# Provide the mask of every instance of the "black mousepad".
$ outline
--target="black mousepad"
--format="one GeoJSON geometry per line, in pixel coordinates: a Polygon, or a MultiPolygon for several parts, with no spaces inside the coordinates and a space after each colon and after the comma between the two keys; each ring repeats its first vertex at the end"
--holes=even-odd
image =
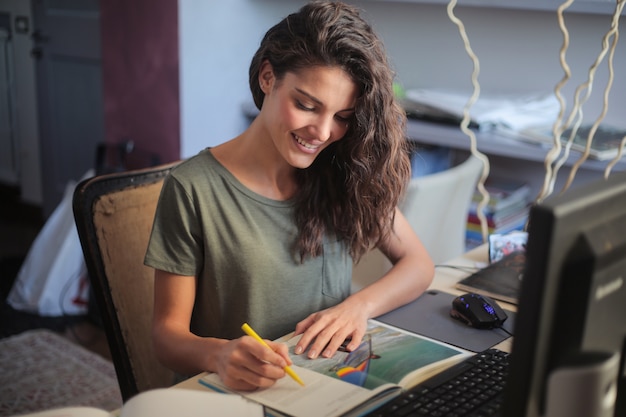
{"type": "MultiPolygon", "coordinates": [[[[501,329],[482,330],[471,327],[451,317],[450,313],[452,302],[456,296],[451,294],[436,290],[428,290],[424,294],[414,301],[393,311],[375,318],[380,321],[411,332],[421,335],[474,352],[478,352],[488,349],[511,336],[501,329]]],[[[508,317],[502,327],[513,334],[515,313],[505,309],[508,317]]]]}

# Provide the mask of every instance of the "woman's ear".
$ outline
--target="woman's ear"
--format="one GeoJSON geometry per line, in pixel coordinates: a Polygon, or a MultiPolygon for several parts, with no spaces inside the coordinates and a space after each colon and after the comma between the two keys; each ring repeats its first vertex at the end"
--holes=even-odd
{"type": "Polygon", "coordinates": [[[258,76],[259,85],[262,91],[266,94],[272,89],[275,79],[272,66],[266,59],[261,65],[259,72],[259,78],[258,76]]]}

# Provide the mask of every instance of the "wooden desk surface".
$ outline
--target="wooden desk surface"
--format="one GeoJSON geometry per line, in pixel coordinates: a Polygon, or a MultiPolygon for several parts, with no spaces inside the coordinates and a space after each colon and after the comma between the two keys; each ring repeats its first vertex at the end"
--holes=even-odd
{"type": "MultiPolygon", "coordinates": [[[[465,293],[453,287],[459,280],[467,276],[469,273],[461,269],[442,267],[437,267],[435,277],[430,288],[440,290],[452,294],[459,295],[465,293]]],[[[445,263],[448,265],[465,268],[474,268],[486,264],[488,257],[488,245],[484,244],[458,257],[445,263]]],[[[175,385],[176,388],[195,389],[202,390],[206,390],[197,380],[206,373],[202,374],[195,376],[175,385]]],[[[513,338],[509,338],[494,347],[507,352],[510,352],[512,345],[513,338]]],[[[515,305],[503,302],[498,302],[502,307],[513,312],[517,310],[515,305]]]]}

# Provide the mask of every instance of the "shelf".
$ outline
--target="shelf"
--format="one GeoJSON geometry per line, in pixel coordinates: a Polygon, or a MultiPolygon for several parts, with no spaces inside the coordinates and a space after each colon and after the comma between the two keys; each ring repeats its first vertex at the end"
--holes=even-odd
{"type": "MultiPolygon", "coordinates": [[[[466,7],[464,6],[522,10],[549,11],[555,12],[564,1],[559,0],[459,0],[456,7],[466,7]]],[[[596,14],[613,14],[615,9],[616,0],[576,0],[572,4],[566,11],[566,13],[570,12],[596,14]]],[[[449,0],[370,0],[371,1],[393,3],[434,4],[441,5],[445,5],[449,4],[449,0]]]]}
{"type": "MultiPolygon", "coordinates": [[[[481,132],[475,131],[478,150],[488,156],[492,155],[542,163],[549,149],[544,146],[519,140],[500,134],[496,131],[487,131],[481,132]]],[[[470,150],[470,138],[462,132],[459,127],[443,125],[409,119],[407,123],[407,136],[413,141],[424,144],[448,147],[453,149],[470,150]]],[[[580,169],[603,171],[609,162],[587,159],[580,169]]],[[[581,154],[572,150],[564,166],[572,166],[579,158],[581,154]]],[[[622,158],[612,169],[618,171],[626,170],[626,158],[622,158]]]]}

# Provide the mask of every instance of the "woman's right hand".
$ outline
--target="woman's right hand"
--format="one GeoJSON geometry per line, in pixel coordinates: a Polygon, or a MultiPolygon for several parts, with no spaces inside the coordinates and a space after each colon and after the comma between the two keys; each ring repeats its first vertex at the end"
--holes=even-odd
{"type": "Polygon", "coordinates": [[[271,349],[269,349],[250,336],[244,336],[237,339],[231,340],[224,344],[217,356],[216,371],[226,386],[232,389],[246,391],[250,391],[260,388],[266,388],[275,384],[277,380],[285,377],[284,367],[291,364],[287,348],[284,344],[265,340],[271,349]]]}

